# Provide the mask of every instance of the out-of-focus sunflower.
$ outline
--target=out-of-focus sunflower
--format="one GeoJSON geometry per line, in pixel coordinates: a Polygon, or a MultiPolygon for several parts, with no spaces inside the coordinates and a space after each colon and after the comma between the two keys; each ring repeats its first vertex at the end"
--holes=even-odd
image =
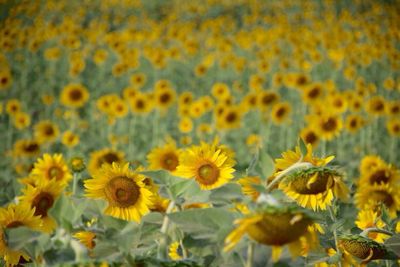
{"type": "Polygon", "coordinates": [[[187,116],[185,116],[180,119],[178,127],[180,132],[184,133],[188,133],[192,131],[193,129],[193,121],[187,116]]]}
{"type": "Polygon", "coordinates": [[[394,117],[400,115],[400,100],[395,100],[387,103],[386,107],[386,111],[387,115],[394,117]]]}
{"type": "Polygon", "coordinates": [[[37,156],[40,152],[40,144],[36,140],[24,139],[18,139],[14,144],[13,148],[13,152],[15,156],[21,156],[32,157],[37,156]]]}
{"type": "Polygon", "coordinates": [[[37,123],[34,127],[34,134],[35,136],[37,141],[41,143],[51,142],[53,141],[58,137],[59,133],[59,129],[57,125],[48,120],[44,120],[37,123]]]}
{"type": "Polygon", "coordinates": [[[12,78],[11,71],[7,68],[1,68],[0,71],[0,91],[8,89],[12,83],[12,78]]]}
{"type": "MultiPolygon", "coordinates": [[[[360,210],[357,215],[357,219],[355,222],[358,228],[364,230],[368,228],[384,228],[386,225],[381,219],[378,215],[378,212],[370,210],[360,210]]],[[[383,241],[389,237],[390,236],[380,233],[372,232],[368,232],[368,237],[378,242],[385,242],[383,241]]]]}
{"type": "Polygon", "coordinates": [[[320,139],[318,135],[312,127],[305,127],[307,128],[303,128],[300,133],[300,137],[303,139],[306,144],[310,144],[313,147],[317,147],[318,144],[320,139]]]}
{"type": "Polygon", "coordinates": [[[345,127],[347,131],[353,134],[355,133],[365,125],[365,120],[359,115],[355,114],[351,114],[346,117],[345,123],[345,127]]]}
{"type": "Polygon", "coordinates": [[[156,91],[155,100],[155,102],[156,106],[162,109],[166,109],[170,107],[174,102],[176,97],[176,93],[174,89],[170,88],[164,88],[166,89],[156,91]]]}
{"type": "Polygon", "coordinates": [[[373,96],[375,97],[371,97],[368,101],[365,108],[366,110],[369,114],[378,116],[380,115],[384,115],[385,111],[385,103],[386,105],[385,99],[381,96],[373,96]]]}
{"type": "Polygon", "coordinates": [[[235,162],[220,148],[214,145],[203,143],[200,145],[191,147],[184,151],[179,159],[179,164],[177,168],[177,175],[187,178],[194,178],[200,186],[201,189],[206,190],[213,189],[221,186],[233,178],[234,166],[235,162]]]}
{"type": "Polygon", "coordinates": [[[261,185],[262,181],[260,177],[256,176],[249,176],[239,179],[237,182],[241,185],[243,194],[247,195],[253,199],[253,201],[256,201],[258,198],[260,194],[255,187],[257,185],[261,185]]]}
{"type": "Polygon", "coordinates": [[[153,193],[144,185],[145,176],[129,170],[129,164],[119,165],[114,162],[112,165],[103,165],[101,171],[96,173],[92,178],[84,181],[86,196],[90,198],[98,198],[106,200],[109,206],[105,209],[104,213],[124,220],[140,222],[141,217],[149,212],[154,200],[153,193]]]}
{"type": "Polygon", "coordinates": [[[239,128],[241,124],[241,120],[242,114],[239,108],[237,107],[231,106],[227,106],[229,107],[226,107],[223,113],[218,117],[217,126],[218,128],[223,129],[230,129],[239,128]]]}
{"type": "Polygon", "coordinates": [[[56,154],[52,155],[48,154],[43,154],[43,158],[39,158],[35,164],[33,169],[31,173],[32,178],[34,178],[36,182],[43,179],[46,180],[50,180],[55,179],[60,185],[64,185],[68,183],[72,179],[72,175],[68,167],[63,158],[62,154],[56,154]]]}
{"type": "Polygon", "coordinates": [[[62,91],[60,95],[60,103],[68,107],[75,108],[79,108],[83,106],[88,101],[89,97],[89,93],[86,87],[81,84],[77,84],[73,83],[65,86],[62,91]]]}
{"type": "Polygon", "coordinates": [[[125,101],[119,98],[117,99],[111,103],[111,115],[118,118],[122,118],[126,116],[127,115],[129,110],[128,107],[128,106],[125,101]]]}
{"type": "Polygon", "coordinates": [[[154,170],[163,169],[168,171],[172,173],[176,173],[176,169],[179,164],[179,158],[181,153],[181,150],[177,148],[175,142],[169,142],[161,147],[156,147],[149,153],[147,157],[149,164],[149,169],[154,170]]]}
{"type": "Polygon", "coordinates": [[[277,124],[281,124],[286,121],[289,116],[291,111],[291,107],[289,103],[287,102],[282,102],[274,105],[272,108],[271,117],[272,115],[272,121],[276,123],[277,124]]]}
{"type": "Polygon", "coordinates": [[[348,104],[346,99],[344,95],[339,93],[334,93],[328,96],[327,97],[327,101],[328,99],[329,106],[333,113],[339,114],[344,113],[347,109],[348,104]]]}
{"type": "Polygon", "coordinates": [[[92,152],[90,155],[90,159],[88,165],[88,170],[91,175],[93,175],[97,172],[99,171],[103,164],[107,164],[110,165],[114,162],[120,164],[124,162],[124,154],[123,152],[114,150],[109,148],[105,148],[97,151],[92,152]]]}
{"type": "Polygon", "coordinates": [[[27,185],[25,189],[22,189],[23,195],[19,197],[21,203],[26,204],[35,209],[34,215],[41,216],[42,225],[41,228],[42,232],[50,233],[57,227],[57,223],[48,213],[48,212],[62,192],[64,188],[56,179],[53,179],[49,181],[40,180],[35,186],[27,185]]]}
{"type": "Polygon", "coordinates": [[[276,92],[272,91],[261,91],[258,95],[258,108],[259,106],[260,110],[265,111],[271,109],[274,104],[279,101],[279,96],[276,92]]]}
{"type": "Polygon", "coordinates": [[[315,84],[308,85],[302,92],[303,92],[303,101],[308,104],[312,104],[318,101],[323,97],[324,93],[323,89],[323,85],[319,83],[315,83],[315,84]]]}
{"type": "Polygon", "coordinates": [[[191,104],[193,100],[193,96],[192,92],[188,91],[186,91],[182,92],[179,96],[179,103],[180,105],[187,106],[191,104]]]}
{"type": "Polygon", "coordinates": [[[396,118],[391,118],[393,119],[388,120],[386,124],[386,129],[387,127],[388,132],[393,138],[397,138],[400,137],[400,119],[396,118]]]}
{"type": "Polygon", "coordinates": [[[16,114],[22,110],[21,103],[18,99],[11,99],[7,101],[5,109],[8,114],[12,116],[16,114]]]}
{"type": "Polygon", "coordinates": [[[222,83],[215,83],[212,87],[211,89],[212,95],[216,98],[221,100],[225,99],[230,96],[230,92],[229,88],[226,84],[222,83]]]}
{"type": "Polygon", "coordinates": [[[316,231],[319,228],[314,225],[313,219],[306,214],[306,213],[293,205],[288,207],[267,207],[253,214],[246,216],[245,218],[234,221],[238,226],[226,237],[224,251],[228,251],[235,247],[245,233],[252,239],[264,245],[272,246],[272,257],[274,261],[278,260],[285,245],[288,245],[289,250],[293,258],[307,255],[310,250],[315,248],[318,243],[318,239],[316,231]]]}
{"type": "Polygon", "coordinates": [[[0,208],[0,257],[4,257],[3,258],[7,266],[16,266],[22,261],[28,262],[30,259],[29,255],[25,251],[13,250],[8,247],[6,237],[4,233],[4,229],[14,228],[22,226],[25,226],[38,231],[41,227],[42,222],[39,216],[34,216],[35,210],[30,207],[31,206],[20,204],[10,204],[5,208],[0,208]]]}
{"type": "Polygon", "coordinates": [[[333,114],[327,113],[323,113],[325,114],[317,115],[311,115],[306,119],[308,119],[311,126],[315,128],[316,131],[321,139],[330,140],[331,140],[340,133],[343,124],[342,119],[338,116],[333,114]]]}
{"type": "Polygon", "coordinates": [[[71,131],[68,130],[63,133],[62,138],[61,140],[64,145],[68,147],[73,147],[79,144],[80,139],[79,136],[71,131]]]}
{"type": "Polygon", "coordinates": [[[137,74],[133,74],[130,78],[130,82],[133,87],[136,88],[141,89],[139,88],[143,87],[146,82],[146,75],[143,73],[135,73],[137,74]]]}
{"type": "Polygon", "coordinates": [[[130,107],[133,113],[141,114],[145,114],[151,111],[152,107],[152,103],[148,97],[145,94],[139,93],[133,97],[129,99],[129,101],[130,107]]]}
{"type": "Polygon", "coordinates": [[[386,164],[379,156],[373,155],[367,155],[363,157],[360,163],[359,169],[362,176],[365,175],[369,174],[372,170],[380,166],[382,166],[386,164]]]}
{"type": "Polygon", "coordinates": [[[358,188],[355,194],[355,203],[358,209],[369,209],[375,211],[380,209],[381,205],[384,205],[388,210],[389,214],[392,218],[396,217],[396,213],[400,210],[400,185],[378,184],[374,184],[372,185],[363,185],[358,188]]]}
{"type": "Polygon", "coordinates": [[[94,232],[88,231],[80,231],[73,234],[73,237],[79,240],[79,242],[83,244],[86,248],[90,250],[94,248],[96,245],[95,241],[93,240],[96,238],[96,234],[94,232]]]}
{"type": "Polygon", "coordinates": [[[400,182],[400,175],[399,170],[398,170],[392,165],[381,162],[378,161],[377,164],[372,167],[368,168],[368,171],[363,171],[361,176],[357,183],[361,186],[365,185],[380,184],[392,184],[400,182]]]}
{"type": "Polygon", "coordinates": [[[169,252],[168,253],[169,256],[172,260],[177,261],[183,259],[183,255],[181,246],[180,245],[179,241],[174,241],[176,242],[171,243],[168,249],[169,252]]]}
{"type": "Polygon", "coordinates": [[[31,122],[31,118],[30,118],[29,114],[28,114],[24,112],[18,112],[14,115],[13,120],[14,126],[18,129],[23,129],[29,126],[31,122]]]}

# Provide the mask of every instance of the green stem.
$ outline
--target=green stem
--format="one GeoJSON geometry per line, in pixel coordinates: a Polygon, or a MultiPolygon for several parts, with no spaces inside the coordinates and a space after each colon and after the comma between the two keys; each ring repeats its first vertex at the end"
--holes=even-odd
{"type": "Polygon", "coordinates": [[[266,190],[267,192],[271,190],[273,187],[274,186],[287,175],[291,172],[295,171],[296,170],[305,168],[309,168],[313,166],[314,165],[308,162],[297,162],[289,167],[283,171],[277,176],[274,179],[271,183],[267,185],[266,190]]]}
{"type": "Polygon", "coordinates": [[[77,187],[78,176],[76,172],[74,172],[73,175],[73,183],[72,194],[75,195],[77,187]]]}
{"type": "Polygon", "coordinates": [[[369,236],[367,235],[371,232],[386,234],[387,235],[391,236],[394,234],[391,232],[383,229],[375,228],[366,228],[368,229],[364,229],[360,234],[360,236],[367,237],[369,236]]]}
{"type": "MultiPolygon", "coordinates": [[[[337,233],[336,229],[333,230],[335,245],[335,250],[336,250],[338,254],[339,252],[339,246],[337,233]]],[[[336,222],[336,217],[335,219],[334,213],[332,207],[333,206],[328,206],[328,210],[331,218],[333,222],[336,222]]],[[[338,267],[342,267],[340,260],[338,263],[338,267]]]]}
{"type": "Polygon", "coordinates": [[[247,251],[247,258],[245,267],[251,267],[253,266],[254,250],[254,243],[250,241],[249,240],[247,251]]]}
{"type": "Polygon", "coordinates": [[[170,220],[169,219],[168,214],[173,210],[175,206],[175,202],[173,201],[172,200],[169,204],[165,214],[162,226],[160,231],[162,235],[159,243],[158,250],[158,257],[159,259],[163,259],[166,258],[167,238],[167,234],[166,236],[168,229],[170,220]]]}

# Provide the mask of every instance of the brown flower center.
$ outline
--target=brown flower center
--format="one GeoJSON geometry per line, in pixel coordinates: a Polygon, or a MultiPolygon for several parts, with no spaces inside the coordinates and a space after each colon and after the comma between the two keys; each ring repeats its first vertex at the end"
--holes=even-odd
{"type": "Polygon", "coordinates": [[[8,223],[6,227],[9,228],[14,228],[25,225],[21,222],[19,221],[13,221],[9,223],[9,225],[8,223]]]}
{"type": "Polygon", "coordinates": [[[0,83],[4,85],[7,84],[8,80],[8,78],[7,77],[3,77],[4,78],[1,78],[0,82],[2,82],[0,83]]]}
{"type": "Polygon", "coordinates": [[[281,214],[264,214],[262,221],[259,222],[248,227],[247,232],[252,238],[260,243],[267,245],[280,246],[287,244],[299,239],[303,235],[307,232],[307,227],[311,224],[311,220],[307,218],[303,217],[293,222],[294,215],[289,213],[285,213],[281,214]]]}
{"type": "Polygon", "coordinates": [[[381,249],[378,247],[372,247],[366,242],[364,242],[360,240],[350,240],[344,239],[346,240],[340,240],[340,245],[348,252],[352,255],[357,257],[361,259],[365,259],[369,257],[370,255],[370,251],[371,249],[373,253],[371,259],[369,260],[378,259],[385,255],[385,251],[381,249]]]}
{"type": "Polygon", "coordinates": [[[379,183],[386,183],[388,182],[390,177],[386,171],[384,170],[377,170],[377,171],[373,173],[370,177],[369,182],[370,180],[370,184],[379,183]]]}
{"type": "Polygon", "coordinates": [[[308,96],[310,99],[314,99],[320,96],[321,92],[321,91],[319,87],[315,87],[309,91],[308,96]]]}
{"type": "Polygon", "coordinates": [[[313,175],[308,175],[310,176],[305,175],[297,177],[295,180],[291,181],[290,186],[291,190],[292,190],[300,194],[318,194],[326,191],[327,189],[329,180],[331,179],[329,175],[319,174],[317,174],[318,176],[316,180],[312,183],[308,184],[313,175]]]}
{"type": "Polygon", "coordinates": [[[34,215],[39,215],[46,218],[48,210],[51,208],[54,202],[54,200],[53,196],[49,193],[45,192],[42,192],[36,196],[33,200],[32,203],[32,207],[36,208],[35,209],[35,211],[34,215]]]}
{"type": "Polygon", "coordinates": [[[281,118],[286,114],[286,109],[283,107],[282,107],[278,109],[276,113],[276,117],[281,118]]]}
{"type": "Polygon", "coordinates": [[[104,163],[111,164],[114,162],[119,162],[120,160],[117,154],[116,154],[112,152],[109,152],[105,154],[99,159],[99,166],[103,165],[104,163]]]}
{"type": "Polygon", "coordinates": [[[307,143],[314,144],[318,139],[317,135],[313,132],[308,132],[305,136],[305,142],[307,143]]]}
{"type": "Polygon", "coordinates": [[[388,193],[385,191],[381,190],[377,190],[370,193],[370,195],[369,199],[370,199],[377,203],[382,203],[386,205],[387,207],[391,207],[393,205],[394,201],[393,197],[388,193]]]}
{"type": "Polygon", "coordinates": [[[269,94],[265,94],[262,98],[262,102],[264,105],[268,105],[272,103],[277,99],[276,95],[272,93],[267,93],[269,94]]]}
{"type": "Polygon", "coordinates": [[[54,134],[54,130],[52,126],[51,125],[47,125],[44,130],[44,134],[48,136],[52,136],[54,134]]]}
{"type": "Polygon", "coordinates": [[[212,163],[205,163],[198,168],[196,178],[201,184],[210,185],[214,184],[218,179],[220,172],[217,166],[216,166],[212,163]]]}
{"type": "Polygon", "coordinates": [[[324,130],[328,132],[333,131],[337,128],[337,121],[333,118],[329,118],[329,119],[323,122],[322,125],[323,130],[324,130]]]}
{"type": "Polygon", "coordinates": [[[140,195],[140,189],[138,185],[131,179],[127,177],[122,176],[120,177],[115,177],[110,180],[107,184],[105,188],[105,194],[107,198],[112,205],[121,207],[126,208],[134,205],[137,201],[140,195]]]}
{"type": "Polygon", "coordinates": [[[169,93],[163,93],[162,96],[161,94],[159,99],[161,103],[168,103],[170,101],[171,97],[169,93]]]}
{"type": "Polygon", "coordinates": [[[160,163],[162,168],[171,171],[175,171],[177,166],[178,166],[179,162],[177,155],[174,153],[171,152],[164,154],[162,158],[160,163]]]}
{"type": "Polygon", "coordinates": [[[60,180],[62,178],[63,174],[63,170],[59,169],[61,168],[57,166],[53,166],[49,168],[47,173],[49,178],[52,179],[60,180]]]}
{"type": "Polygon", "coordinates": [[[78,101],[82,99],[83,95],[81,91],[78,89],[74,89],[70,91],[69,94],[70,99],[74,101],[78,101]]]}
{"type": "Polygon", "coordinates": [[[35,152],[39,150],[39,145],[36,143],[31,143],[27,144],[25,147],[24,145],[24,150],[27,152],[35,152]]]}
{"type": "Polygon", "coordinates": [[[236,113],[234,112],[230,112],[226,115],[225,120],[226,118],[226,122],[231,123],[235,122],[237,119],[238,118],[236,113]]]}

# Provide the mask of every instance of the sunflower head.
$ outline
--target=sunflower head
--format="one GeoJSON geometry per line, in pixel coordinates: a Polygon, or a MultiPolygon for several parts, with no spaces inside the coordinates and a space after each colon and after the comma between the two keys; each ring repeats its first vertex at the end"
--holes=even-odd
{"type": "Polygon", "coordinates": [[[96,245],[95,241],[93,240],[96,238],[96,234],[92,232],[88,231],[79,231],[74,234],[73,237],[79,240],[85,247],[89,249],[93,249],[96,245]]]}
{"type": "Polygon", "coordinates": [[[388,252],[385,246],[372,240],[368,238],[357,235],[346,235],[339,238],[339,245],[343,250],[356,257],[363,260],[363,261],[368,262],[372,260],[381,259],[385,256],[388,252]]]}
{"type": "Polygon", "coordinates": [[[178,241],[174,241],[176,242],[171,243],[168,249],[168,254],[171,259],[175,261],[183,259],[183,256],[182,247],[181,247],[179,242],[178,241]]]}
{"type": "Polygon", "coordinates": [[[72,157],[69,162],[69,164],[73,172],[78,173],[83,171],[86,167],[85,163],[83,158],[79,157],[75,156],[77,157],[72,157]]]}
{"type": "Polygon", "coordinates": [[[48,154],[44,154],[43,157],[38,159],[34,166],[33,170],[31,171],[31,175],[37,177],[40,179],[52,180],[53,179],[57,180],[59,183],[66,184],[72,179],[72,175],[69,170],[67,165],[64,160],[62,154],[56,154],[52,155],[48,154]]]}
{"type": "Polygon", "coordinates": [[[175,172],[177,167],[179,164],[179,159],[181,152],[181,150],[177,148],[175,142],[169,142],[162,147],[158,147],[154,149],[149,153],[147,157],[149,162],[149,169],[155,170],[159,169],[163,169],[173,173],[175,172]]]}

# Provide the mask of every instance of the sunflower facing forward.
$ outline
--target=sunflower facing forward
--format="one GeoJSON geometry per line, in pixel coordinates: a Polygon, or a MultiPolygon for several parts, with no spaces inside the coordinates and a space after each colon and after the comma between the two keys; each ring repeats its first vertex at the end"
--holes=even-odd
{"type": "Polygon", "coordinates": [[[87,89],[83,85],[79,84],[68,84],[68,85],[64,87],[61,93],[60,98],[60,102],[67,107],[76,108],[82,107],[88,100],[89,98],[89,93],[87,89]]]}
{"type": "Polygon", "coordinates": [[[221,186],[233,178],[234,167],[235,161],[224,150],[214,144],[201,143],[201,145],[187,149],[182,155],[179,160],[180,164],[177,168],[177,175],[186,178],[194,178],[202,190],[208,190],[216,188],[221,186]]]}
{"type": "Polygon", "coordinates": [[[153,149],[148,155],[147,157],[149,164],[149,169],[154,170],[163,169],[168,171],[172,173],[175,173],[176,169],[179,164],[179,157],[181,153],[181,150],[176,148],[176,144],[175,143],[171,141],[166,144],[162,147],[158,147],[153,149]]]}
{"type": "Polygon", "coordinates": [[[42,158],[39,158],[35,164],[33,169],[31,173],[32,180],[37,180],[41,179],[50,180],[54,179],[58,182],[62,184],[66,184],[72,179],[72,175],[68,168],[68,167],[63,158],[62,154],[56,154],[52,155],[48,154],[44,154],[42,158]]]}
{"type": "Polygon", "coordinates": [[[90,198],[97,198],[104,199],[108,202],[108,206],[105,210],[104,213],[120,219],[139,222],[142,216],[148,213],[153,203],[153,194],[146,186],[144,181],[147,177],[129,170],[129,164],[121,165],[114,163],[111,165],[104,165],[99,172],[95,174],[92,178],[85,181],[84,185],[86,189],[86,196],[90,198]]]}

